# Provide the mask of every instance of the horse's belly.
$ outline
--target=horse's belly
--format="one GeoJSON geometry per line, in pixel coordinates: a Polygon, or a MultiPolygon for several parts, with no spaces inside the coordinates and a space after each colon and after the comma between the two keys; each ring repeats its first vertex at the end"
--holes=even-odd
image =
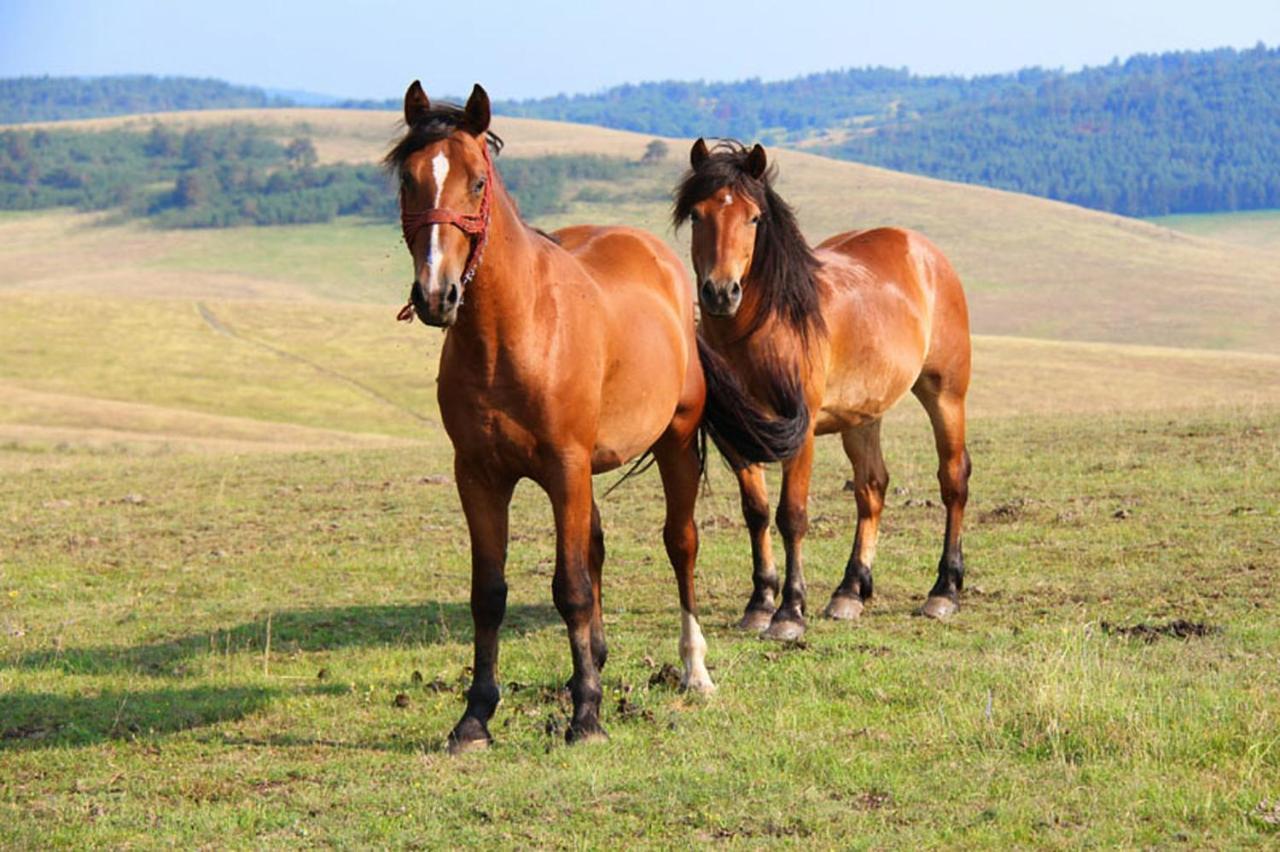
{"type": "Polygon", "coordinates": [[[602,411],[598,437],[592,456],[593,473],[601,473],[614,469],[647,451],[665,431],[672,419],[679,401],[679,385],[656,376],[652,382],[635,384],[625,398],[606,399],[607,407],[602,411]]]}
{"type": "Polygon", "coordinates": [[[915,379],[915,374],[907,370],[887,367],[881,370],[865,370],[835,371],[829,376],[822,406],[815,419],[816,434],[830,434],[871,422],[883,416],[909,391],[915,379]]]}

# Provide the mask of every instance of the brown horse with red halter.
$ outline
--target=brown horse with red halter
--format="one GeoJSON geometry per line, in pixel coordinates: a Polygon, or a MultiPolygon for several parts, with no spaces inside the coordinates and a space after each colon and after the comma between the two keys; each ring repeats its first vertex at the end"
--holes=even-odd
{"type": "MultiPolygon", "coordinates": [[[[650,452],[661,472],[666,501],[664,543],[676,576],[682,610],[680,649],[686,689],[713,690],[704,662],[705,644],[697,619],[694,578],[698,538],[693,515],[701,468],[697,434],[708,403],[695,329],[691,287],[680,260],[658,238],[631,228],[576,226],[548,236],[525,225],[491,162],[501,143],[490,131],[489,97],[477,85],[465,107],[432,105],[416,80],[405,94],[406,133],[384,160],[399,179],[404,237],[413,260],[414,282],[403,317],[447,329],[436,383],[443,422],[455,450],[455,480],[470,535],[472,560],[471,607],[474,623],[474,677],[463,716],[448,737],[451,751],[489,744],[488,724],[499,700],[496,672],[498,633],[505,611],[509,502],[518,479],[530,478],[544,490],[553,505],[556,536],[553,599],[568,628],[574,670],[569,684],[575,710],[566,735],[569,742],[600,737],[601,670],[607,655],[600,608],[604,541],[591,478],[650,452]]],[[[766,429],[730,417],[740,400],[709,405],[722,428],[766,429]]]]}
{"type": "Polygon", "coordinates": [[[753,434],[712,428],[713,437],[737,468],[744,515],[751,536],[754,589],[741,624],[782,640],[803,636],[806,602],[800,547],[807,528],[807,506],[815,436],[838,433],[853,468],[858,517],[851,556],[825,613],[835,619],[857,619],[872,591],[872,567],[888,477],[880,446],[880,419],[908,390],[915,394],[931,418],[939,460],[938,477],[947,517],[938,576],[921,613],[943,619],[957,611],[964,573],[960,534],[971,466],[965,444],[965,400],[970,378],[970,340],[966,302],[959,277],[941,252],[919,233],[890,228],[841,233],[810,249],[790,209],[774,190],[764,148],[723,141],[711,151],[700,138],[691,150],[691,168],[677,189],[673,219],[677,226],[692,219],[692,257],[702,309],[702,336],[727,362],[747,394],[775,415],[772,434],[792,438],[763,447],[753,434]],[[775,607],[778,584],[769,535],[769,505],[760,461],[783,461],[783,482],[776,522],[784,541],[787,571],[780,604],[775,607]]]}

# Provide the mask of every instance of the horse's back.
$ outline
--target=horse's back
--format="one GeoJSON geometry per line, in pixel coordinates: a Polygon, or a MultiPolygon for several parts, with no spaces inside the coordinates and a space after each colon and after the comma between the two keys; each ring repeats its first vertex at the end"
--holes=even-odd
{"type": "Polygon", "coordinates": [[[657,237],[642,230],[624,226],[576,225],[556,231],[554,236],[563,248],[571,254],[600,285],[607,295],[611,295],[622,289],[639,287],[652,290],[659,294],[682,314],[692,313],[692,290],[686,279],[683,265],[673,251],[657,237]]]}
{"type": "Polygon", "coordinates": [[[927,319],[930,344],[941,331],[945,339],[961,332],[967,346],[969,328],[967,304],[959,276],[942,251],[923,234],[904,228],[881,227],[835,234],[816,247],[820,257],[826,252],[841,257],[851,264],[858,274],[833,277],[837,285],[869,290],[887,288],[896,291],[895,296],[916,305],[927,319]]]}

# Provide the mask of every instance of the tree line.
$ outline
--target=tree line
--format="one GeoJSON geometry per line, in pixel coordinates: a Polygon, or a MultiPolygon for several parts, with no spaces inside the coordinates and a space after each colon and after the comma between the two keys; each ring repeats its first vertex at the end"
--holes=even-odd
{"type": "Polygon", "coordinates": [[[271,97],[258,88],[239,86],[218,80],[144,75],[123,75],[102,77],[27,77],[0,79],[0,123],[6,124],[86,118],[152,112],[210,109],[274,107],[292,105],[288,99],[271,97]]]}
{"type": "MultiPolygon", "coordinates": [[[[141,218],[161,227],[218,227],[326,222],[338,216],[355,215],[391,220],[399,214],[394,181],[377,165],[319,165],[313,142],[303,136],[284,143],[251,124],[233,124],[178,130],[157,124],[145,133],[125,131],[13,130],[0,132],[0,210],[24,210],[70,207],[85,211],[112,211],[120,219],[141,218]]],[[[618,180],[645,166],[615,157],[550,156],[541,158],[496,160],[505,183],[528,218],[564,210],[572,183],[595,180],[618,180]]]]}

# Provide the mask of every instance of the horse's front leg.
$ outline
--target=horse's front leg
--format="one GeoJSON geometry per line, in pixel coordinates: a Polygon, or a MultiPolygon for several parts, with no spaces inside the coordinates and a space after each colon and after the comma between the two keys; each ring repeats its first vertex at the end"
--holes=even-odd
{"type": "Polygon", "coordinates": [[[455,457],[455,479],[470,534],[472,561],[471,605],[474,627],[474,651],[473,682],[467,694],[467,705],[463,716],[448,737],[449,752],[455,753],[486,746],[492,741],[487,724],[493,715],[500,698],[496,677],[499,629],[505,614],[507,591],[504,575],[508,537],[508,515],[515,479],[487,472],[477,464],[469,463],[455,457]]]}
{"type": "Polygon", "coordinates": [[[810,433],[804,445],[795,456],[785,462],[781,498],[777,512],[777,524],[784,541],[786,564],[786,573],[781,603],[764,635],[770,638],[786,641],[799,640],[805,633],[805,586],[802,563],[802,542],[808,526],[807,503],[811,476],[815,437],[810,433]]]}
{"type": "Polygon", "coordinates": [[[602,691],[596,655],[593,651],[593,631],[598,648],[602,651],[604,646],[603,625],[593,628],[596,598],[591,569],[592,513],[593,503],[590,458],[586,452],[562,459],[543,485],[552,501],[556,528],[556,565],[552,589],[555,604],[566,624],[573,663],[573,673],[569,685],[574,707],[566,738],[569,743],[605,738],[599,719],[602,691]]]}
{"type": "Polygon", "coordinates": [[[760,632],[768,627],[774,612],[779,583],[778,573],[774,563],[769,528],[770,514],[763,465],[755,464],[737,471],[743,515],[751,542],[753,592],[738,626],[742,629],[760,632]]]}

